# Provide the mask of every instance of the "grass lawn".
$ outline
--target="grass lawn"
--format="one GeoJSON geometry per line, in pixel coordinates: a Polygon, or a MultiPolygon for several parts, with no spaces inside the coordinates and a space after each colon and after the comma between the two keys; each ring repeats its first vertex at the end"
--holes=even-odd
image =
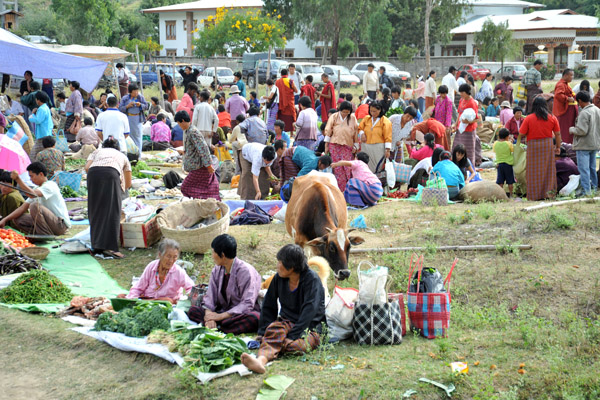
{"type": "MultiPolygon", "coordinates": [[[[600,306],[600,286],[596,271],[600,258],[600,221],[597,204],[578,204],[528,213],[519,210],[530,203],[520,202],[452,205],[447,207],[427,208],[405,202],[393,202],[360,212],[350,211],[350,219],[362,213],[376,233],[360,233],[366,240],[362,248],[425,245],[425,262],[446,274],[455,256],[460,259],[452,279],[452,307],[451,328],[448,339],[427,340],[408,333],[401,345],[368,347],[346,342],[331,348],[325,347],[303,357],[286,357],[269,367],[268,374],[283,374],[297,379],[288,392],[288,399],[356,399],[363,393],[362,399],[399,399],[407,389],[417,389],[416,399],[441,399],[445,397],[441,390],[417,381],[422,377],[456,385],[453,399],[595,399],[600,398],[600,322],[596,319],[600,306]],[[498,251],[482,253],[466,252],[452,253],[437,251],[439,245],[495,244],[498,251]],[[458,377],[452,375],[449,364],[454,361],[469,362],[469,374],[458,377]],[[533,244],[532,251],[514,251],[510,244],[533,244]],[[525,364],[523,376],[517,372],[521,363],[525,364]],[[344,364],[342,371],[331,368],[338,364],[344,364]]],[[[262,384],[262,376],[228,376],[203,386],[181,373],[179,368],[152,356],[118,351],[107,345],[68,330],[71,325],[55,318],[0,308],[0,364],[4,366],[0,384],[6,398],[99,399],[253,399],[262,384]]],[[[267,226],[230,227],[229,233],[239,240],[239,256],[253,264],[263,274],[275,268],[275,254],[278,248],[291,241],[281,223],[267,226]]],[[[351,257],[352,277],[340,285],[357,287],[356,266],[362,258],[389,267],[393,277],[392,292],[406,291],[409,253],[372,254],[351,257]]],[[[141,249],[128,253],[125,260],[100,261],[105,269],[124,287],[129,288],[132,275],[139,275],[155,255],[156,249],[141,249]]],[[[208,256],[182,254],[183,258],[195,261],[199,281],[206,281],[212,265],[208,256]]]]}

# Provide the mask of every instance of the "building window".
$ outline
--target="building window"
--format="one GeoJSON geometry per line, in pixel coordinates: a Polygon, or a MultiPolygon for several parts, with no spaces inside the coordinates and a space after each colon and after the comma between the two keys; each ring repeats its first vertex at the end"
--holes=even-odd
{"type": "Polygon", "coordinates": [[[177,50],[175,49],[166,49],[166,56],[169,57],[176,57],[177,55],[177,50]]]}
{"type": "MultiPolygon", "coordinates": [[[[196,19],[194,19],[193,24],[195,30],[198,26],[198,20],[196,19]]],[[[187,29],[187,20],[183,20],[183,24],[184,30],[185,32],[187,29]]],[[[206,21],[205,23],[205,27],[207,25],[206,21]]]]}
{"type": "Polygon", "coordinates": [[[166,40],[176,40],[176,21],[165,21],[166,33],[166,40]]]}
{"type": "Polygon", "coordinates": [[[560,45],[554,49],[554,63],[560,71],[561,70],[567,67],[566,66],[568,61],[568,47],[565,45],[560,45]]]}

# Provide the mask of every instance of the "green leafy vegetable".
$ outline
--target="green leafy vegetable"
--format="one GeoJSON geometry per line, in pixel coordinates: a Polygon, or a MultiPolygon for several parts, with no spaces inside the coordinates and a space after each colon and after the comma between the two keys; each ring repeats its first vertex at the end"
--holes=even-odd
{"type": "Polygon", "coordinates": [[[190,349],[185,359],[184,369],[193,374],[200,372],[217,372],[228,368],[237,363],[241,362],[241,355],[246,349],[246,345],[244,341],[230,333],[226,334],[205,327],[196,330],[200,332],[190,343],[190,349]]]}
{"type": "Polygon", "coordinates": [[[393,108],[389,109],[387,113],[386,112],[386,117],[389,117],[396,114],[403,114],[404,112],[403,108],[401,107],[396,107],[398,108],[393,108]]]}
{"type": "Polygon", "coordinates": [[[34,270],[20,276],[4,289],[0,291],[0,302],[10,304],[35,304],[64,303],[70,301],[73,297],[71,290],[66,286],[56,277],[43,270],[34,270]]]}
{"type": "Polygon", "coordinates": [[[154,171],[158,172],[160,171],[156,168],[149,167],[146,162],[142,161],[138,161],[132,168],[132,173],[133,177],[138,178],[143,178],[147,176],[139,171],[143,171],[141,170],[154,171]]]}
{"type": "Polygon", "coordinates": [[[117,314],[106,312],[100,315],[95,325],[95,330],[123,333],[127,336],[136,337],[143,337],[148,335],[154,330],[167,330],[170,326],[168,319],[169,310],[165,305],[153,303],[142,303],[130,308],[126,308],[117,314]]]}

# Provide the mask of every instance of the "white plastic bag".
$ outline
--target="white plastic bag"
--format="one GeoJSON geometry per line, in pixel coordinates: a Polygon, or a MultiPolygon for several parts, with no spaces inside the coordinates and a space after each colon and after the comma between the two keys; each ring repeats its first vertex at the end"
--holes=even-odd
{"type": "Polygon", "coordinates": [[[351,337],[353,333],[352,322],[354,315],[354,304],[358,296],[358,290],[351,288],[343,288],[336,286],[331,300],[328,304],[325,310],[330,336],[342,340],[346,339],[351,337]]]}
{"type": "Polygon", "coordinates": [[[392,161],[386,160],[385,167],[387,185],[389,188],[393,188],[396,184],[396,176],[395,171],[394,164],[392,161]]]}
{"type": "Polygon", "coordinates": [[[357,271],[358,271],[359,289],[358,302],[362,304],[383,304],[387,302],[386,284],[388,275],[388,267],[376,266],[367,261],[362,261],[359,265],[357,271]],[[361,271],[361,266],[364,264],[370,265],[370,269],[365,271],[361,271]]]}
{"type": "Polygon", "coordinates": [[[569,195],[577,189],[579,185],[580,181],[580,175],[570,175],[569,177],[569,181],[559,192],[560,195],[567,196],[569,195]]]}

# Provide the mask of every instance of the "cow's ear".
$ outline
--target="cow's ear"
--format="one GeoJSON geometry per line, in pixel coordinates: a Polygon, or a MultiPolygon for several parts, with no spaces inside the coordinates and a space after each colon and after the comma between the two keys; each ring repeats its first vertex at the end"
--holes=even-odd
{"type": "Polygon", "coordinates": [[[362,237],[356,236],[352,237],[350,237],[348,238],[351,244],[351,245],[356,246],[361,244],[365,242],[365,241],[362,237]]]}
{"type": "Polygon", "coordinates": [[[324,245],[327,243],[325,235],[324,237],[319,237],[312,240],[306,243],[306,245],[313,247],[319,247],[324,245]]]}

